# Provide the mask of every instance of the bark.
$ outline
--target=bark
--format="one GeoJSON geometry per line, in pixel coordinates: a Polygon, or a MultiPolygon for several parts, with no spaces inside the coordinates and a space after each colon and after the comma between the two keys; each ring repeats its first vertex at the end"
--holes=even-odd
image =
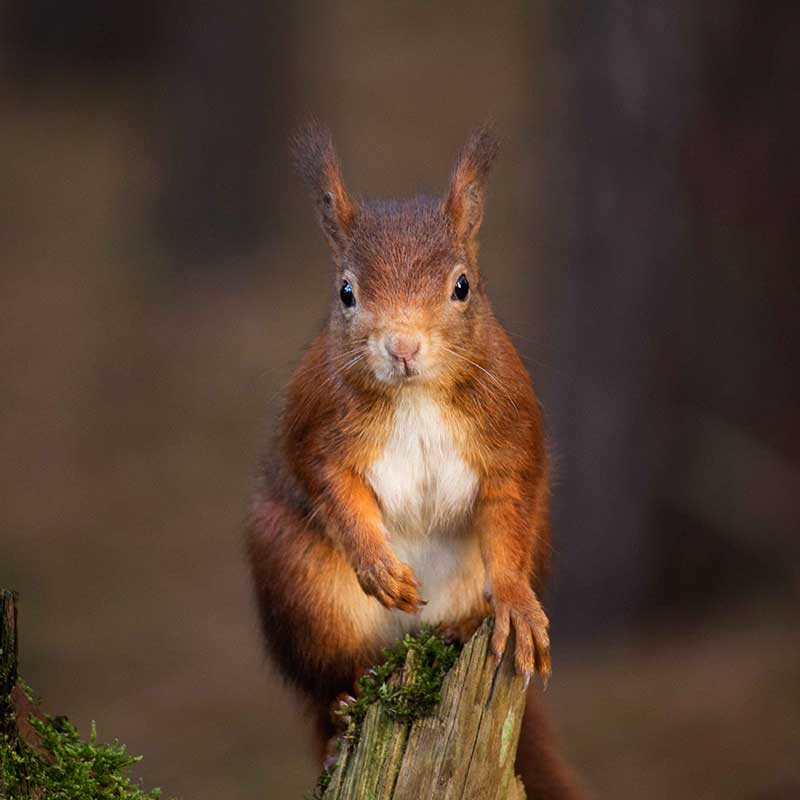
{"type": "MultiPolygon", "coordinates": [[[[17,683],[17,645],[16,622],[16,593],[0,589],[0,744],[7,737],[11,746],[15,744],[17,737],[15,711],[12,699],[12,693],[17,683]]],[[[2,776],[0,776],[0,797],[5,797],[6,792],[3,783],[2,776]]]]}
{"type": "MultiPolygon", "coordinates": [[[[525,791],[514,770],[515,759],[525,701],[522,679],[514,674],[511,641],[501,664],[497,667],[489,647],[490,624],[486,622],[467,644],[444,682],[441,701],[432,715],[409,723],[397,722],[389,718],[378,702],[368,710],[357,744],[346,746],[334,768],[331,781],[323,796],[325,800],[405,800],[479,798],[502,800],[525,800],[525,791]]],[[[407,660],[404,675],[414,667],[407,660]]]]}
{"type": "Polygon", "coordinates": [[[17,597],[15,592],[0,589],[0,734],[15,735],[16,729],[11,701],[11,695],[17,681],[17,624],[16,603],[17,597]]]}

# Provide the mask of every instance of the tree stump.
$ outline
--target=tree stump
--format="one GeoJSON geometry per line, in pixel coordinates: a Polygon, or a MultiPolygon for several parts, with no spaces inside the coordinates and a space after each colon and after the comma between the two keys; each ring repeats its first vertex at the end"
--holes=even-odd
{"type": "MultiPolygon", "coordinates": [[[[11,697],[17,682],[17,640],[16,593],[0,589],[0,742],[6,739],[12,746],[16,742],[17,732],[15,711],[11,697]]],[[[5,797],[5,788],[3,784],[2,776],[0,776],[0,797],[5,797]]]]}
{"type": "MultiPolygon", "coordinates": [[[[473,798],[484,800],[525,800],[524,786],[513,770],[526,696],[522,678],[514,674],[513,661],[514,642],[510,640],[504,657],[498,667],[490,649],[491,622],[487,620],[465,646],[455,664],[445,678],[439,703],[432,715],[409,722],[393,721],[378,701],[369,708],[356,743],[347,743],[331,773],[330,781],[322,796],[324,800],[458,800],[473,798]]],[[[414,667],[407,661],[399,681],[414,667]]]]}
{"type": "Polygon", "coordinates": [[[10,698],[12,691],[16,685],[18,676],[16,593],[8,590],[0,590],[0,734],[13,735],[16,730],[13,711],[10,698]]]}

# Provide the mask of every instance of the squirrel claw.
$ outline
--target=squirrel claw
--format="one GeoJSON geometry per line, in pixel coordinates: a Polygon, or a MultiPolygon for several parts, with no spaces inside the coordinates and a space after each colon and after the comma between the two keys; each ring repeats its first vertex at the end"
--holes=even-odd
{"type": "Polygon", "coordinates": [[[492,647],[492,653],[496,666],[500,665],[504,654],[505,648],[504,646],[500,649],[492,647]]]}
{"type": "Polygon", "coordinates": [[[346,729],[351,720],[350,715],[350,708],[356,702],[356,698],[346,692],[342,692],[337,696],[332,704],[329,708],[329,714],[335,728],[340,729],[346,729]]]}
{"type": "Polygon", "coordinates": [[[518,591],[517,596],[511,595],[507,601],[501,601],[495,595],[495,625],[492,642],[492,648],[496,658],[504,653],[512,626],[515,634],[514,657],[516,673],[524,678],[524,688],[527,689],[533,672],[538,672],[545,686],[551,673],[550,646],[547,630],[548,620],[535,594],[527,587],[518,591]]]}

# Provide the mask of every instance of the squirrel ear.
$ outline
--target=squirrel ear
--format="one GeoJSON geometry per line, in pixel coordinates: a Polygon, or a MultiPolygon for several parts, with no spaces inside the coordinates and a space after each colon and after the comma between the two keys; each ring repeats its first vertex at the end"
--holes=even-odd
{"type": "Polygon", "coordinates": [[[487,123],[472,134],[459,155],[451,179],[449,193],[444,205],[444,210],[452,226],[456,239],[474,247],[483,212],[483,198],[486,179],[499,150],[499,143],[492,124],[487,123]]]}
{"type": "Polygon", "coordinates": [[[312,118],[300,130],[294,138],[292,149],[296,168],[307,184],[319,213],[321,226],[334,252],[338,255],[344,249],[357,209],[345,190],[338,161],[329,131],[312,118]]]}

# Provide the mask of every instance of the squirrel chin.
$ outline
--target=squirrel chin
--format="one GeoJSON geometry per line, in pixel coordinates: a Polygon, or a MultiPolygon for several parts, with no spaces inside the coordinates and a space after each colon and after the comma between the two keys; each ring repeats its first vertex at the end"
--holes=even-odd
{"type": "Polygon", "coordinates": [[[379,381],[398,387],[417,386],[433,382],[423,371],[416,371],[411,373],[400,373],[394,372],[386,375],[374,374],[379,381]]]}
{"type": "Polygon", "coordinates": [[[374,379],[380,383],[397,387],[412,386],[435,383],[439,371],[434,366],[414,367],[405,366],[405,368],[383,362],[371,365],[371,372],[374,379]]]}

